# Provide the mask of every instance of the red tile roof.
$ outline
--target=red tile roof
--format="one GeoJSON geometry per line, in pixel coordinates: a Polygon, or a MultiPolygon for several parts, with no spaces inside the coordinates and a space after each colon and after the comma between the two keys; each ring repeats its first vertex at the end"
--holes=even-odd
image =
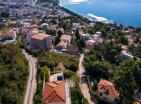
{"type": "Polygon", "coordinates": [[[46,84],[44,89],[43,96],[44,102],[52,103],[57,102],[66,102],[66,98],[65,85],[65,81],[53,81],[55,82],[50,82],[46,84]]]}
{"type": "Polygon", "coordinates": [[[107,90],[109,91],[109,95],[114,97],[118,97],[118,92],[115,87],[115,85],[111,82],[107,80],[101,79],[97,86],[99,90],[100,89],[107,90]]]}
{"type": "Polygon", "coordinates": [[[51,35],[41,34],[37,34],[32,36],[33,39],[37,39],[42,40],[50,36],[51,35]]]}
{"type": "Polygon", "coordinates": [[[8,32],[4,32],[0,33],[1,36],[14,36],[15,34],[15,32],[14,31],[10,31],[8,32]]]}
{"type": "Polygon", "coordinates": [[[66,42],[62,41],[61,41],[55,46],[60,46],[65,47],[66,46],[66,42]]]}
{"type": "Polygon", "coordinates": [[[121,46],[122,50],[123,50],[127,52],[128,52],[128,46],[127,45],[123,45],[121,46]]]}

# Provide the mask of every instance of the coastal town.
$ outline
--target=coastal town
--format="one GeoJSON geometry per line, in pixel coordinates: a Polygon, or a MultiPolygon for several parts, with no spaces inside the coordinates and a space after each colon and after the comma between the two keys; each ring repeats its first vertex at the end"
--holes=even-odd
{"type": "Polygon", "coordinates": [[[59,5],[60,0],[47,0],[47,2],[41,1],[41,2],[34,0],[0,0],[0,84],[0,104],[141,104],[141,32],[141,28],[129,26],[124,26],[120,24],[93,20],[81,16],[59,5]]]}

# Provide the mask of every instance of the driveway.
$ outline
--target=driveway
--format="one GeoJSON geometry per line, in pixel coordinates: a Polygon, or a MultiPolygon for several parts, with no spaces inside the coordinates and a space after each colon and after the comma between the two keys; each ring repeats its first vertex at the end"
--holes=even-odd
{"type": "Polygon", "coordinates": [[[85,78],[85,74],[84,76],[85,70],[85,69],[82,63],[83,63],[84,58],[84,54],[82,54],[80,55],[79,64],[79,68],[77,72],[77,73],[79,76],[81,80],[81,83],[79,84],[81,91],[86,99],[87,99],[89,104],[95,104],[91,99],[91,97],[89,91],[88,84],[86,82],[87,80],[85,78]]]}

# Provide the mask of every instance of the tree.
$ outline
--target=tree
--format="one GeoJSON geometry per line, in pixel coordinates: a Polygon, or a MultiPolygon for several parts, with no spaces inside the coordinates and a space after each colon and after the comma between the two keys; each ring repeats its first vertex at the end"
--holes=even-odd
{"type": "Polygon", "coordinates": [[[86,69],[90,76],[94,76],[93,77],[98,79],[98,80],[102,78],[107,79],[111,78],[113,75],[112,69],[113,70],[111,65],[109,65],[111,64],[105,61],[95,61],[93,62],[89,61],[89,63],[85,63],[85,65],[86,69]]]}
{"type": "Polygon", "coordinates": [[[56,24],[57,24],[57,20],[56,19],[52,19],[51,22],[51,23],[56,24]]]}
{"type": "Polygon", "coordinates": [[[60,37],[56,36],[58,37],[55,37],[55,45],[57,45],[60,41],[60,37]]]}
{"type": "Polygon", "coordinates": [[[35,104],[42,104],[43,103],[42,99],[44,99],[40,96],[42,96],[42,94],[40,95],[35,95],[34,100],[35,104]]]}
{"type": "Polygon", "coordinates": [[[44,80],[45,77],[45,81],[48,82],[49,80],[50,74],[49,76],[50,72],[50,69],[46,66],[42,67],[40,69],[40,75],[42,80],[44,80]]]}
{"type": "Polygon", "coordinates": [[[128,59],[129,60],[124,60],[116,69],[114,73],[114,81],[119,91],[120,96],[120,100],[121,104],[129,104],[129,102],[131,102],[133,94],[134,94],[134,92],[136,89],[137,88],[135,80],[134,81],[133,71],[132,67],[134,63],[133,61],[128,59]]]}
{"type": "Polygon", "coordinates": [[[5,45],[1,45],[0,48],[0,84],[1,82],[0,90],[1,94],[0,95],[0,103],[3,104],[19,104],[23,103],[23,98],[25,86],[22,86],[26,84],[28,71],[28,64],[24,56],[23,55],[22,51],[19,47],[19,45],[15,44],[7,44],[5,45]]]}
{"type": "Polygon", "coordinates": [[[103,48],[102,53],[104,54],[102,54],[105,60],[106,60],[112,64],[117,64],[120,52],[121,52],[121,50],[119,46],[119,45],[116,44],[112,42],[108,42],[110,43],[106,43],[101,47],[103,47],[102,50],[103,48]]]}
{"type": "Polygon", "coordinates": [[[65,67],[70,70],[76,72],[78,67],[78,63],[74,62],[76,61],[70,61],[72,62],[67,62],[65,63],[65,67]]]}
{"type": "Polygon", "coordinates": [[[7,89],[4,89],[2,94],[1,101],[2,104],[18,104],[18,103],[20,99],[19,100],[20,96],[19,97],[17,92],[13,92],[12,90],[5,88],[7,89]]]}
{"type": "Polygon", "coordinates": [[[133,75],[136,82],[136,83],[141,90],[141,61],[139,60],[138,60],[134,62],[133,69],[133,75]]]}
{"type": "Polygon", "coordinates": [[[38,57],[38,62],[40,67],[42,67],[46,66],[52,70],[54,65],[54,60],[50,57],[51,56],[45,53],[40,53],[40,55],[38,57]]]}
{"type": "Polygon", "coordinates": [[[117,41],[119,42],[117,43],[120,43],[124,45],[128,45],[128,41],[126,37],[125,39],[125,36],[119,36],[117,41]]]}
{"type": "Polygon", "coordinates": [[[141,43],[139,44],[138,45],[135,49],[135,56],[139,57],[140,59],[141,57],[141,43]]]}
{"type": "Polygon", "coordinates": [[[2,11],[0,15],[0,17],[6,18],[10,16],[8,12],[2,11]]]}
{"type": "Polygon", "coordinates": [[[78,40],[77,39],[78,43],[79,51],[82,52],[85,47],[85,41],[82,39],[78,40]]]}
{"type": "Polygon", "coordinates": [[[55,36],[56,34],[56,30],[45,30],[45,33],[51,35],[51,36],[55,36]]]}
{"type": "Polygon", "coordinates": [[[57,34],[59,38],[63,35],[63,32],[60,30],[58,30],[57,34]]]}
{"type": "Polygon", "coordinates": [[[101,46],[100,48],[97,44],[94,48],[95,49],[90,50],[86,55],[85,53],[84,61],[87,62],[92,61],[93,62],[97,60],[98,61],[102,61],[102,53],[101,46]]]}
{"type": "Polygon", "coordinates": [[[79,85],[77,84],[75,84],[75,87],[71,87],[70,90],[70,92],[72,104],[88,104],[86,102],[86,100],[85,103],[83,103],[83,100],[85,100],[81,91],[79,85]]]}
{"type": "Polygon", "coordinates": [[[76,29],[75,34],[76,40],[79,40],[80,38],[80,36],[79,29],[76,29]]]}

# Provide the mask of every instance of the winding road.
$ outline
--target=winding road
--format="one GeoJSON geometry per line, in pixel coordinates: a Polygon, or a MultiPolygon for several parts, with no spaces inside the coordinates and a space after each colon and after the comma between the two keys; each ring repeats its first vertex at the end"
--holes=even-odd
{"type": "Polygon", "coordinates": [[[36,80],[37,68],[36,67],[37,59],[30,55],[26,52],[25,51],[24,49],[23,52],[23,53],[28,61],[29,67],[29,75],[27,84],[26,89],[25,95],[24,98],[24,103],[22,104],[33,104],[33,100],[36,90],[37,85],[36,80]]]}
{"type": "MultiPolygon", "coordinates": [[[[91,97],[89,91],[88,84],[83,82],[82,81],[79,85],[82,92],[84,96],[88,101],[89,104],[95,104],[91,99],[91,97]]],[[[77,72],[77,73],[79,76],[81,80],[84,75],[85,77],[84,72],[85,74],[85,69],[82,63],[83,63],[84,58],[84,54],[81,54],[79,61],[79,68],[77,72]]]]}

